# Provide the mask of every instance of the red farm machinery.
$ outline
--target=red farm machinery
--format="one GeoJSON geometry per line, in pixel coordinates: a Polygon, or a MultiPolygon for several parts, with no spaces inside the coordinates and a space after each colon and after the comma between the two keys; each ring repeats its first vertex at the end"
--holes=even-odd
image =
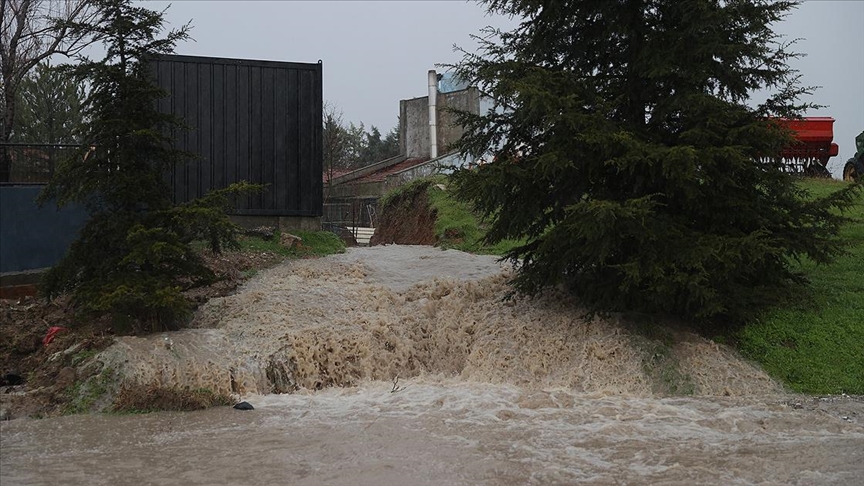
{"type": "Polygon", "coordinates": [[[780,153],[788,171],[809,176],[830,177],[830,173],[826,166],[830,157],[837,156],[839,152],[837,143],[833,143],[833,125],[835,121],[832,117],[809,117],[795,120],[784,119],[780,121],[794,133],[796,142],[785,149],[780,153]]]}

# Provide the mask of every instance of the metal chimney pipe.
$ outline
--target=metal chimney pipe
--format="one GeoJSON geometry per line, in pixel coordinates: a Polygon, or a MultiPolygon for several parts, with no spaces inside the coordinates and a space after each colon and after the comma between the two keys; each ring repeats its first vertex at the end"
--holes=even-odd
{"type": "Polygon", "coordinates": [[[428,73],[428,101],[429,123],[430,145],[430,159],[435,159],[437,156],[437,105],[438,83],[437,74],[435,70],[430,70],[428,73]]]}

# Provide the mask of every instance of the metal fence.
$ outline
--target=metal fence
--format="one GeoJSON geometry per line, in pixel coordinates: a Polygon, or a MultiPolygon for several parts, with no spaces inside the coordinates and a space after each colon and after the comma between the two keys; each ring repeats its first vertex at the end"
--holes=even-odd
{"type": "Polygon", "coordinates": [[[323,222],[342,227],[375,227],[377,224],[377,208],[378,198],[372,197],[368,198],[336,198],[325,200],[324,207],[323,222]]]}
{"type": "Polygon", "coordinates": [[[377,211],[378,197],[365,197],[354,196],[354,197],[326,198],[323,206],[322,229],[330,231],[338,235],[350,245],[368,245],[378,221],[377,211]]]}
{"type": "Polygon", "coordinates": [[[65,158],[77,156],[80,145],[55,144],[0,143],[0,183],[25,184],[45,184],[51,179],[56,163],[65,158]]]}

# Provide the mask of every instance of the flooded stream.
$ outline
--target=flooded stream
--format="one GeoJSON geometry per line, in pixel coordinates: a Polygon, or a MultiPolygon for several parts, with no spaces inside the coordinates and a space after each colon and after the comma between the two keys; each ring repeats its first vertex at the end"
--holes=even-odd
{"type": "Polygon", "coordinates": [[[859,484],[864,474],[864,429],[857,400],[839,411],[799,405],[803,398],[786,394],[777,383],[727,348],[682,331],[647,338],[613,319],[583,320],[572,301],[553,292],[537,300],[507,297],[506,272],[493,258],[423,247],[386,246],[351,250],[343,256],[289,263],[261,273],[235,295],[211,301],[197,313],[194,329],[139,338],[126,337],[94,359],[117,378],[117,386],[133,383],[233,393],[257,407],[247,413],[226,407],[197,412],[138,415],[95,414],[40,420],[17,420],[0,424],[0,484],[23,484],[185,484],[403,485],[448,484],[859,484]]]}
{"type": "Polygon", "coordinates": [[[564,391],[529,392],[514,386],[424,379],[406,382],[407,388],[394,394],[389,382],[370,382],[354,388],[330,389],[313,394],[273,395],[249,398],[258,408],[247,413],[225,408],[183,413],[158,413],[140,416],[95,415],[3,423],[2,484],[176,485],[239,484],[349,485],[566,484],[857,484],[864,475],[864,429],[825,414],[792,410],[776,402],[741,398],[642,398],[580,394],[564,391]]]}

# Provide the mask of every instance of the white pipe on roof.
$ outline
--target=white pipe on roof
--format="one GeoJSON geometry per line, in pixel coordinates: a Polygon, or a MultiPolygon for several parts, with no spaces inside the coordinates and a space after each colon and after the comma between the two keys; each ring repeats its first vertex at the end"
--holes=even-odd
{"type": "Polygon", "coordinates": [[[437,157],[437,104],[438,82],[437,74],[435,70],[428,70],[428,87],[429,93],[428,97],[429,109],[428,108],[429,116],[430,152],[430,159],[433,159],[437,157]]]}

